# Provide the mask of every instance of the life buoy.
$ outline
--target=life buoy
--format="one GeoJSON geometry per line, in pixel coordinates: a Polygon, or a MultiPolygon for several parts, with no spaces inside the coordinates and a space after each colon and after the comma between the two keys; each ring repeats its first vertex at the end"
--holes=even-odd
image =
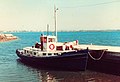
{"type": "Polygon", "coordinates": [[[54,44],[50,44],[49,47],[52,51],[55,47],[55,45],[54,44]]]}

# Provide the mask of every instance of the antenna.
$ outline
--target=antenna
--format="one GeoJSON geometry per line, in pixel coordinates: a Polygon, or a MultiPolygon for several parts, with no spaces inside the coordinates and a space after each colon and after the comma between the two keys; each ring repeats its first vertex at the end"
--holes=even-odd
{"type": "Polygon", "coordinates": [[[55,7],[57,6],[54,5],[54,17],[55,27],[55,31],[56,41],[57,43],[57,30],[56,17],[56,11],[59,9],[55,7]]]}

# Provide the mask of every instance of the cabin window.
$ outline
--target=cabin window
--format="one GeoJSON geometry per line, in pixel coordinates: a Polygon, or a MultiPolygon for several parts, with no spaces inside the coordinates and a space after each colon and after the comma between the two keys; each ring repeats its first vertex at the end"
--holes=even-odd
{"type": "Polygon", "coordinates": [[[49,42],[52,42],[52,38],[49,38],[49,42]]]}
{"type": "Polygon", "coordinates": [[[43,53],[44,57],[46,54],[47,53],[43,53]]]}
{"type": "Polygon", "coordinates": [[[58,53],[54,53],[54,55],[58,55],[58,53]]]}
{"type": "Polygon", "coordinates": [[[27,52],[28,54],[28,51],[27,52]]]}
{"type": "Polygon", "coordinates": [[[26,49],[25,52],[26,54],[26,49]]]}
{"type": "Polygon", "coordinates": [[[48,42],[55,42],[55,39],[54,38],[50,38],[49,37],[48,42]]]}
{"type": "Polygon", "coordinates": [[[53,55],[50,53],[48,53],[48,55],[53,55]]]}
{"type": "Polygon", "coordinates": [[[47,37],[44,37],[44,43],[47,43],[47,37]]]}
{"type": "Polygon", "coordinates": [[[34,52],[34,55],[36,55],[36,52],[34,52]]]}

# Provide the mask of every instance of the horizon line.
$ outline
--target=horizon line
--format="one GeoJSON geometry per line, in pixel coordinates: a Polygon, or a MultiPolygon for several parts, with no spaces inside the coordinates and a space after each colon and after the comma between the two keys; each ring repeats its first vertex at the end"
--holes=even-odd
{"type": "MultiPolygon", "coordinates": [[[[92,31],[90,32],[95,31],[120,31],[120,29],[106,29],[104,30],[77,30],[79,31],[75,30],[60,30],[56,32],[83,32],[92,31]]],[[[3,32],[47,32],[47,31],[37,30],[39,31],[31,30],[9,30],[7,31],[0,31],[0,33],[3,32]]],[[[53,31],[48,31],[50,32],[55,32],[53,31]]]]}

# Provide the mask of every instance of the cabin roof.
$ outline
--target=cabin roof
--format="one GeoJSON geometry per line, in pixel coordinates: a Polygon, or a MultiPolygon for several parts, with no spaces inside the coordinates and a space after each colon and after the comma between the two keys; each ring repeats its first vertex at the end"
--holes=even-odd
{"type": "Polygon", "coordinates": [[[43,37],[52,38],[56,38],[56,36],[47,35],[49,36],[44,35],[43,37]]]}

